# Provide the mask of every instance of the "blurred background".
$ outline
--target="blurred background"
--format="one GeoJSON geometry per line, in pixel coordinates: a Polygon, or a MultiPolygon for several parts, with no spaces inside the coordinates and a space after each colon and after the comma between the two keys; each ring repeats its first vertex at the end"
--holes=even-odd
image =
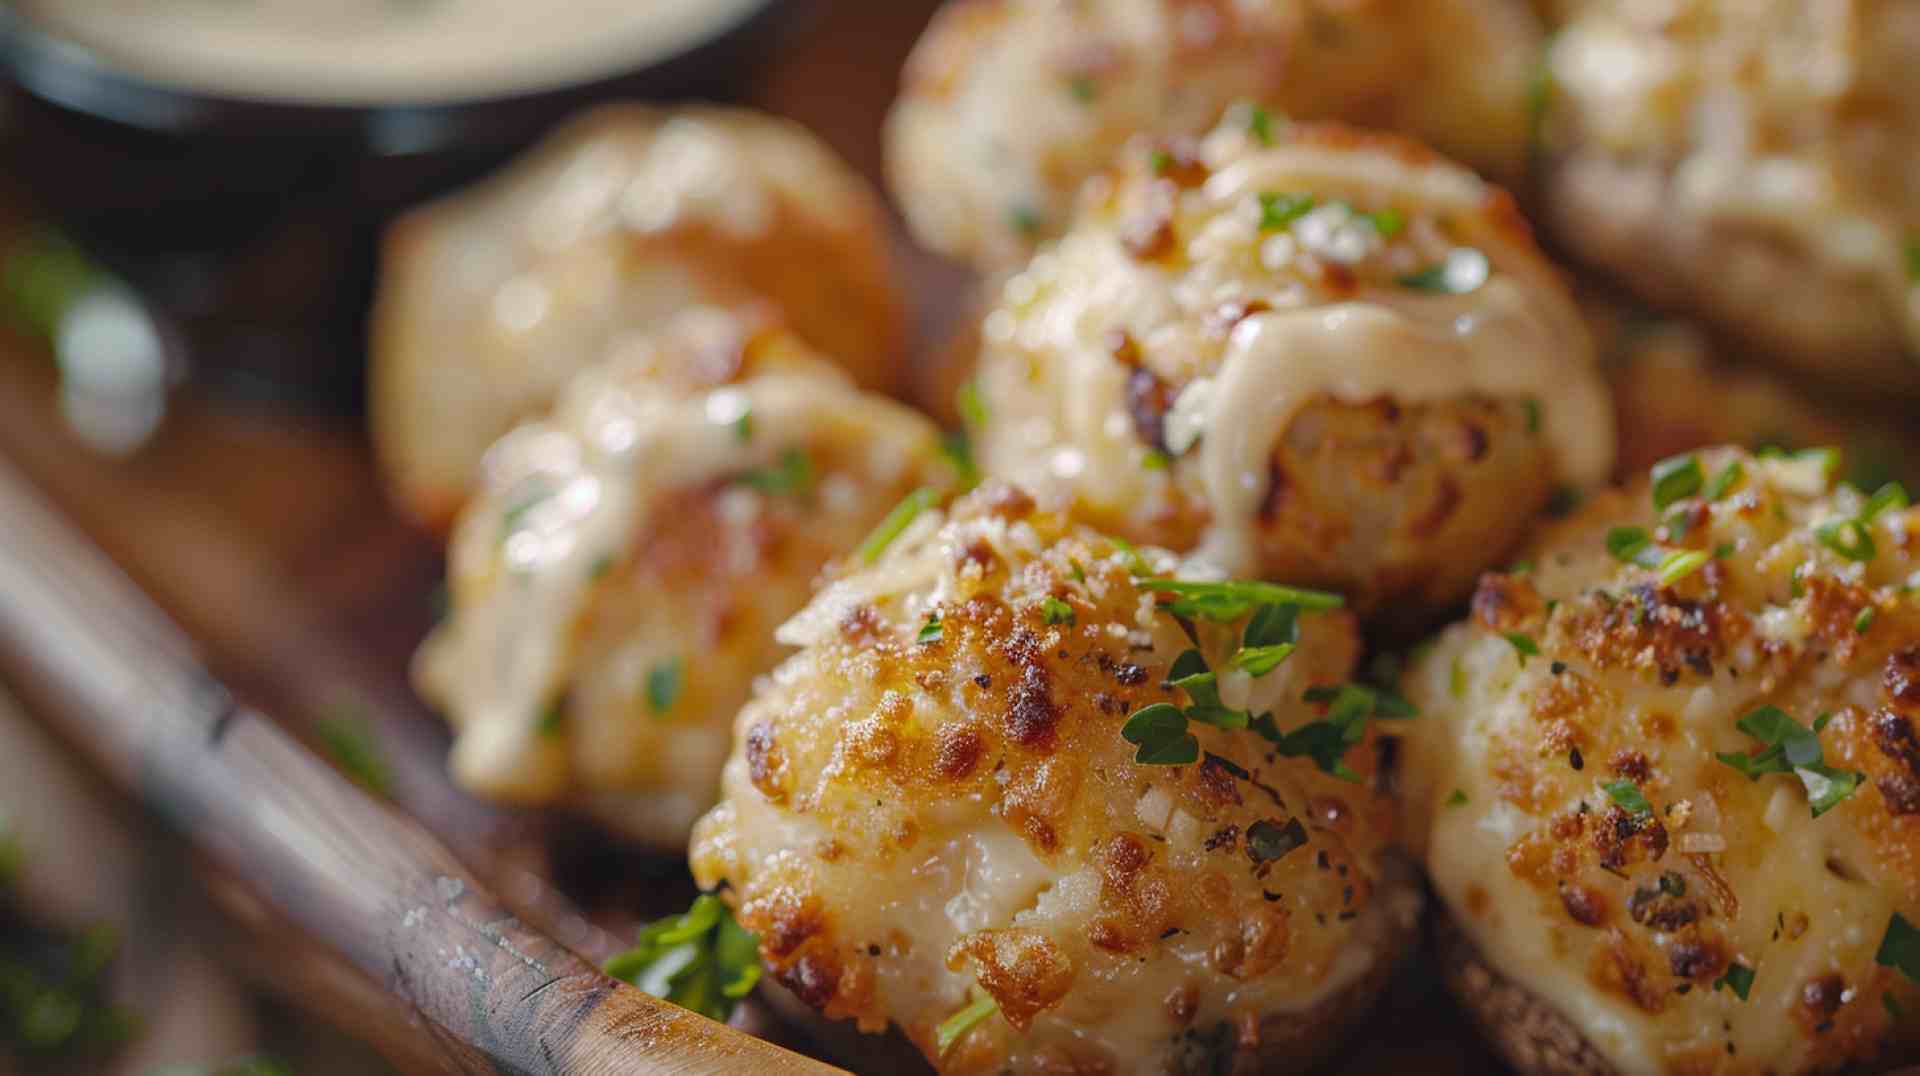
{"type": "MultiPolygon", "coordinates": [[[[365,322],[379,232],[396,213],[488,172],[577,111],[603,100],[695,97],[748,103],[798,119],[877,183],[880,126],[906,52],[934,7],[932,0],[552,0],[341,0],[320,6],[299,0],[13,0],[0,4],[0,55],[7,83],[0,146],[0,462],[44,493],[206,645],[208,663],[372,791],[391,799],[461,851],[516,865],[507,880],[537,891],[545,877],[594,877],[602,848],[478,806],[439,775],[445,736],[405,690],[404,657],[430,619],[439,566],[433,544],[393,516],[375,483],[362,431],[365,322]]],[[[40,685],[0,685],[0,1071],[163,1075],[391,1072],[302,940],[169,830],[135,809],[23,703],[40,685]]],[[[651,886],[645,870],[615,872],[648,895],[585,892],[580,900],[618,909],[565,939],[586,954],[613,944],[603,932],[685,898],[677,867],[651,886]]],[[[913,265],[924,340],[955,315],[960,275],[900,246],[913,265]]]]}

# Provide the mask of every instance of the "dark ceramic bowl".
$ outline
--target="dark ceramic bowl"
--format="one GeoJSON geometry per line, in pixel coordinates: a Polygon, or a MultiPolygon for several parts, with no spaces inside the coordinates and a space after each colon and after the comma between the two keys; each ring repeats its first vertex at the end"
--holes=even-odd
{"type": "Polygon", "coordinates": [[[379,231],[396,212],[494,169],[570,113],[607,98],[729,98],[803,4],[798,0],[767,0],[734,24],[677,55],[556,89],[430,105],[335,105],[253,100],[170,87],[116,69],[88,51],[47,33],[0,1],[0,66],[9,84],[13,127],[6,166],[31,196],[96,258],[132,284],[184,336],[196,376],[223,389],[337,410],[359,406],[366,316],[379,231]]]}

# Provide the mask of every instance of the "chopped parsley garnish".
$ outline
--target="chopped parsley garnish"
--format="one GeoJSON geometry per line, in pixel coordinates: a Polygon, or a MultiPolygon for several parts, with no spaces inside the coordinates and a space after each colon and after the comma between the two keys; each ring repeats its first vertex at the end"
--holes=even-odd
{"type": "Polygon", "coordinates": [[[1615,559],[1625,563],[1649,567],[1657,567],[1659,554],[1653,546],[1651,537],[1644,528],[1637,526],[1617,526],[1609,529],[1605,539],[1606,549],[1615,559]]]}
{"type": "Polygon", "coordinates": [[[1449,676],[1449,694],[1456,699],[1463,699],[1467,689],[1467,679],[1465,669],[1461,659],[1456,657],[1451,664],[1449,676]]]}
{"type": "Polygon", "coordinates": [[[939,490],[923,486],[912,491],[888,513],[861,544],[858,549],[859,558],[866,564],[874,564],[891,543],[920,515],[939,501],[939,490]]]}
{"type": "Polygon", "coordinates": [[[1693,496],[1702,488],[1704,477],[1696,455],[1686,454],[1661,460],[1652,467],[1651,472],[1653,502],[1657,511],[1663,511],[1674,502],[1693,496]]]}
{"type": "Polygon", "coordinates": [[[1455,788],[1445,801],[1446,806],[1452,808],[1456,808],[1464,806],[1469,803],[1468,795],[1461,789],[1455,788]]]}
{"type": "Polygon", "coordinates": [[[1897,482],[1889,482],[1882,485],[1868,500],[1862,510],[1859,517],[1863,522],[1869,523],[1883,513],[1890,510],[1899,511],[1907,509],[1912,503],[1904,486],[1897,482]]]}
{"type": "Polygon", "coordinates": [[[1653,811],[1651,805],[1636,784],[1626,778],[1602,783],[1602,788],[1613,803],[1637,818],[1651,817],[1653,811]]]}
{"type": "Polygon", "coordinates": [[[743,410],[739,416],[732,424],[732,431],[737,442],[744,443],[750,442],[753,434],[752,413],[750,408],[743,410]]]}
{"type": "Polygon", "coordinates": [[[1549,34],[1544,42],[1529,79],[1525,103],[1527,120],[1527,142],[1530,153],[1537,154],[1544,149],[1545,125],[1555,92],[1555,82],[1551,65],[1551,56],[1555,37],[1549,34]]]}
{"type": "Polygon", "coordinates": [[[998,1011],[997,1001],[990,995],[981,994],[966,1006],[939,1024],[936,1030],[936,1053],[943,1055],[962,1037],[983,1021],[998,1011]]]}
{"type": "Polygon", "coordinates": [[[1893,968],[1914,984],[1920,985],[1920,929],[1896,912],[1892,917],[1876,954],[1876,963],[1881,966],[1893,968]]]}
{"type": "Polygon", "coordinates": [[[1041,603],[1043,622],[1048,625],[1073,625],[1076,621],[1075,613],[1071,605],[1064,600],[1048,595],[1041,603]]]}
{"type": "Polygon", "coordinates": [[[1257,104],[1250,104],[1247,108],[1247,130],[1263,145],[1272,145],[1272,117],[1267,109],[1257,104]]]}
{"type": "Polygon", "coordinates": [[[75,1064],[82,1056],[97,1057],[123,1045],[141,1030],[137,1014],[110,1003],[105,976],[120,947],[119,933],[110,925],[98,924],[73,933],[36,930],[30,924],[9,932],[9,943],[0,954],[0,1060],[7,1072],[19,1071],[6,1062],[21,1061],[26,1071],[92,1071],[96,1066],[75,1064]]]}
{"type": "Polygon", "coordinates": [[[1740,460],[1736,459],[1731,461],[1715,475],[1705,487],[1702,495],[1704,499],[1710,502],[1717,502],[1734,490],[1744,479],[1744,468],[1740,460]]]}
{"type": "Polygon", "coordinates": [[[624,980],[651,994],[721,1022],[726,1020],[739,1000],[749,994],[762,976],[756,937],[738,925],[724,903],[708,893],[697,897],[686,913],[661,919],[641,929],[634,947],[609,959],[602,969],[613,978],[624,980]]]}
{"type": "Polygon", "coordinates": [[[1877,608],[1873,606],[1864,606],[1856,616],[1853,622],[1854,631],[1858,634],[1864,634],[1869,631],[1877,616],[1877,608]]]}
{"type": "Polygon", "coordinates": [[[1468,294],[1480,288],[1490,276],[1491,267],[1486,255],[1477,249],[1469,247],[1456,247],[1451,250],[1442,261],[1418,272],[1398,277],[1400,285],[1418,290],[1444,294],[1468,294]]]}
{"type": "Polygon", "coordinates": [[[650,711],[657,716],[664,716],[672,710],[683,693],[685,671],[683,658],[676,655],[654,665],[647,672],[645,690],[650,711]]]}
{"type": "Polygon", "coordinates": [[[1294,652],[1299,636],[1298,621],[1299,607],[1291,604],[1263,604],[1257,608],[1245,627],[1239,649],[1232,658],[1235,665],[1256,678],[1267,675],[1294,652]]]}
{"type": "Polygon", "coordinates": [[[1164,471],[1169,469],[1171,465],[1171,457],[1166,453],[1157,449],[1149,449],[1144,453],[1141,464],[1144,469],[1152,471],[1164,471]]]}
{"type": "Polygon", "coordinates": [[[1542,424],[1540,403],[1536,398],[1528,397],[1522,401],[1525,417],[1526,430],[1530,433],[1539,433],[1542,424]]]}
{"type": "Polygon", "coordinates": [[[989,423],[989,414],[976,380],[968,380],[962,384],[956,392],[955,402],[957,410],[969,430],[984,427],[989,423]]]}
{"type": "Polygon", "coordinates": [[[1262,605],[1293,605],[1304,611],[1322,611],[1341,607],[1345,600],[1336,594],[1257,581],[1197,582],[1151,578],[1141,580],[1139,585],[1145,590],[1175,595],[1175,601],[1162,604],[1162,609],[1175,615],[1209,620],[1218,623],[1235,621],[1262,605]]]}
{"type": "Polygon", "coordinates": [[[1138,747],[1134,762],[1149,765],[1180,765],[1195,762],[1199,756],[1198,740],[1188,729],[1188,719],[1180,709],[1168,703],[1156,703],[1135,711],[1121,728],[1122,738],[1138,747]]]}
{"type": "Polygon", "coordinates": [[[1743,1002],[1748,1000],[1755,978],[1755,971],[1743,964],[1735,962],[1729,964],[1722,975],[1713,982],[1712,987],[1716,992],[1724,988],[1729,989],[1743,1002]]]}
{"type": "Polygon", "coordinates": [[[1265,646],[1243,647],[1235,653],[1232,659],[1236,666],[1256,678],[1267,675],[1295,651],[1295,643],[1282,643],[1265,646]]]}
{"type": "Polygon", "coordinates": [[[391,787],[391,773],[377,736],[369,722],[363,717],[354,714],[342,713],[318,722],[314,729],[317,739],[340,770],[351,779],[377,795],[387,796],[391,787]]]}
{"type": "Polygon", "coordinates": [[[1297,817],[1292,817],[1283,824],[1270,820],[1260,820],[1249,826],[1246,832],[1246,846],[1249,857],[1256,862],[1264,863],[1277,860],[1308,843],[1308,836],[1304,827],[1297,817]]]}
{"type": "Polygon", "coordinates": [[[961,491],[969,490],[978,485],[981,477],[971,446],[970,439],[965,429],[943,433],[940,451],[954,471],[961,491]]]}
{"type": "Polygon", "coordinates": [[[1071,78],[1068,82],[1068,91],[1075,100],[1085,104],[1091,102],[1097,94],[1097,84],[1091,76],[1081,75],[1071,78]]]}
{"type": "Polygon", "coordinates": [[[1400,233],[1405,228],[1405,216],[1400,211],[1391,208],[1361,215],[1361,219],[1367,222],[1383,238],[1389,239],[1400,233]]]}
{"type": "Polygon", "coordinates": [[[941,641],[944,632],[943,623],[938,613],[930,613],[926,622],[917,633],[916,640],[918,644],[925,645],[941,641]]]}
{"type": "Polygon", "coordinates": [[[1163,175],[1173,166],[1173,158],[1171,153],[1164,149],[1156,148],[1149,154],[1149,166],[1154,175],[1163,175]]]}
{"type": "Polygon", "coordinates": [[[1025,206],[1015,206],[1008,210],[1008,223],[1023,236],[1032,237],[1039,233],[1041,225],[1041,217],[1035,209],[1025,206]]]}
{"type": "Polygon", "coordinates": [[[597,581],[605,577],[612,569],[615,559],[610,555],[602,555],[594,560],[588,568],[588,580],[597,581]]]}
{"type": "Polygon", "coordinates": [[[1736,723],[1737,728],[1765,744],[1765,749],[1757,753],[1715,753],[1718,760],[1754,780],[1766,775],[1792,773],[1800,779],[1808,795],[1812,816],[1817,818],[1853,794],[1866,776],[1857,772],[1836,770],[1824,764],[1822,747],[1818,734],[1824,723],[1817,720],[1815,729],[1810,730],[1777,707],[1766,705],[1749,712],[1736,723]]]}
{"type": "Polygon", "coordinates": [[[1541,653],[1535,640],[1527,634],[1518,632],[1508,632],[1503,635],[1517,653],[1520,664],[1524,667],[1527,659],[1531,657],[1537,657],[1541,653]]]}
{"type": "Polygon", "coordinates": [[[805,452],[797,448],[788,448],[782,452],[776,464],[768,467],[751,469],[738,475],[735,482],[768,494],[781,495],[802,495],[811,487],[814,477],[812,461],[805,452]]]}
{"type": "Polygon", "coordinates": [[[1283,230],[1315,208],[1316,202],[1314,195],[1302,193],[1262,192],[1258,196],[1261,217],[1260,228],[1264,231],[1283,230]]]}
{"type": "Polygon", "coordinates": [[[1731,541],[1725,541],[1716,545],[1713,554],[1713,559],[1718,560],[1724,560],[1733,555],[1737,548],[1735,543],[1731,541]]]}
{"type": "Polygon", "coordinates": [[[1712,558],[1708,552],[1696,550],[1674,550],[1664,555],[1657,568],[1657,580],[1662,587],[1670,587],[1707,564],[1712,558]]]}
{"type": "Polygon", "coordinates": [[[1858,518],[1831,521],[1815,528],[1815,537],[1821,544],[1847,560],[1859,562],[1871,561],[1876,555],[1876,548],[1866,523],[1858,518]]]}
{"type": "Polygon", "coordinates": [[[564,702],[557,699],[543,711],[536,723],[535,729],[538,734],[544,737],[558,736],[565,728],[566,709],[564,702]]]}

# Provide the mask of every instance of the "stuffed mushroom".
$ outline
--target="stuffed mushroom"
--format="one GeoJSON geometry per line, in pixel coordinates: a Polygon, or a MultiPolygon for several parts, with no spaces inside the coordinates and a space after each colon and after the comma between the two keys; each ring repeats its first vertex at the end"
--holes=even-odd
{"type": "Polygon", "coordinates": [[[1411,730],[1406,782],[1410,830],[1449,918],[1454,983],[1516,1065],[1548,1073],[1804,1073],[1893,1061],[1920,1048],[1920,578],[1920,514],[1896,485],[1869,494],[1834,481],[1832,453],[1760,456],[1719,448],[1669,459],[1631,489],[1606,493],[1539,536],[1518,568],[1482,580],[1468,621],[1448,629],[1411,669],[1406,689],[1424,716],[1411,730]]]}
{"type": "Polygon", "coordinates": [[[1394,136],[1277,122],[1263,135],[1228,122],[1198,144],[1176,139],[1137,147],[1114,178],[1093,183],[1076,225],[1004,286],[998,307],[988,315],[970,425],[985,468],[1117,535],[1185,551],[1222,574],[1284,579],[1345,590],[1363,613],[1413,619],[1465,596],[1477,574],[1518,542],[1527,519],[1561,484],[1605,481],[1614,458],[1612,406],[1578,310],[1506,194],[1462,168],[1394,136]]]}
{"type": "Polygon", "coordinates": [[[1387,851],[1395,818],[1379,721],[1406,716],[1398,698],[1349,682],[1359,650],[1354,621],[1333,595],[1262,583],[1173,581],[1171,554],[1111,540],[1040,509],[1018,489],[990,482],[945,513],[931,509],[906,527],[875,566],[834,580],[780,634],[799,648],[740,714],[722,802],[696,828],[691,865],[702,886],[723,886],[775,978],[820,1014],[874,1033],[896,1025],[940,1072],[1197,1072],[1297,1070],[1327,1051],[1380,987],[1415,928],[1420,897],[1387,851]]]}
{"type": "Polygon", "coordinates": [[[371,427],[380,458],[400,506],[435,529],[444,528],[472,491],[485,448],[520,421],[541,416],[574,372],[620,353],[635,338],[689,305],[771,306],[805,341],[845,366],[864,387],[885,389],[894,383],[904,331],[904,307],[889,254],[883,212],[872,190],[810,133],[788,121],[739,109],[695,105],[671,110],[617,104],[572,121],[518,163],[482,183],[404,216],[388,232],[371,331],[371,427]]]}
{"type": "Polygon", "coordinates": [[[1063,230],[1079,183],[1106,167],[1127,138],[1141,132],[1200,134],[1235,100],[1253,99],[1279,115],[1404,127],[1503,176],[1518,173],[1525,139],[1527,90],[1540,37],[1538,23],[1518,0],[1282,0],[1234,4],[1177,0],[970,0],[950,3],[938,14],[911,57],[886,132],[891,182],[919,239],[931,248],[991,271],[1018,266],[1042,238],[1063,230]]]}
{"type": "Polygon", "coordinates": [[[1915,244],[1920,235],[1920,78],[1920,7],[1903,0],[1813,3],[1796,0],[1587,0],[1568,7],[1547,58],[1547,108],[1540,147],[1548,222],[1574,255],[1610,271],[1649,301],[1700,313],[1756,350],[1855,397],[1888,392],[1920,396],[1920,287],[1915,244]]]}
{"type": "Polygon", "coordinates": [[[695,310],[630,345],[620,358],[576,376],[549,420],[521,425],[488,450],[481,492],[461,517],[449,550],[450,613],[416,657],[417,686],[458,729],[450,767],[461,786],[495,800],[583,805],[630,833],[664,846],[683,843],[692,821],[713,802],[733,716],[756,678],[782,655],[772,630],[807,602],[814,576],[829,559],[848,554],[910,492],[929,497],[953,478],[932,423],[901,406],[858,390],[844,375],[788,334],[717,310],[695,310]]]}

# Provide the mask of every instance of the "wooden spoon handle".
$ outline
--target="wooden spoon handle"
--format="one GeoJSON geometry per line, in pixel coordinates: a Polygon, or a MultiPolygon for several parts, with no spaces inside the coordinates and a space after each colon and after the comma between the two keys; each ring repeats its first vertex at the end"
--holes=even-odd
{"type": "Polygon", "coordinates": [[[448,1073],[829,1073],[838,1071],[758,1040],[611,980],[556,942],[522,925],[425,831],[368,797],[231,695],[203,668],[191,643],[146,596],[55,512],[10,465],[0,460],[0,673],[113,779],[155,809],[297,925],[323,941],[396,997],[393,1019],[412,1021],[434,1041],[448,1073]]]}

